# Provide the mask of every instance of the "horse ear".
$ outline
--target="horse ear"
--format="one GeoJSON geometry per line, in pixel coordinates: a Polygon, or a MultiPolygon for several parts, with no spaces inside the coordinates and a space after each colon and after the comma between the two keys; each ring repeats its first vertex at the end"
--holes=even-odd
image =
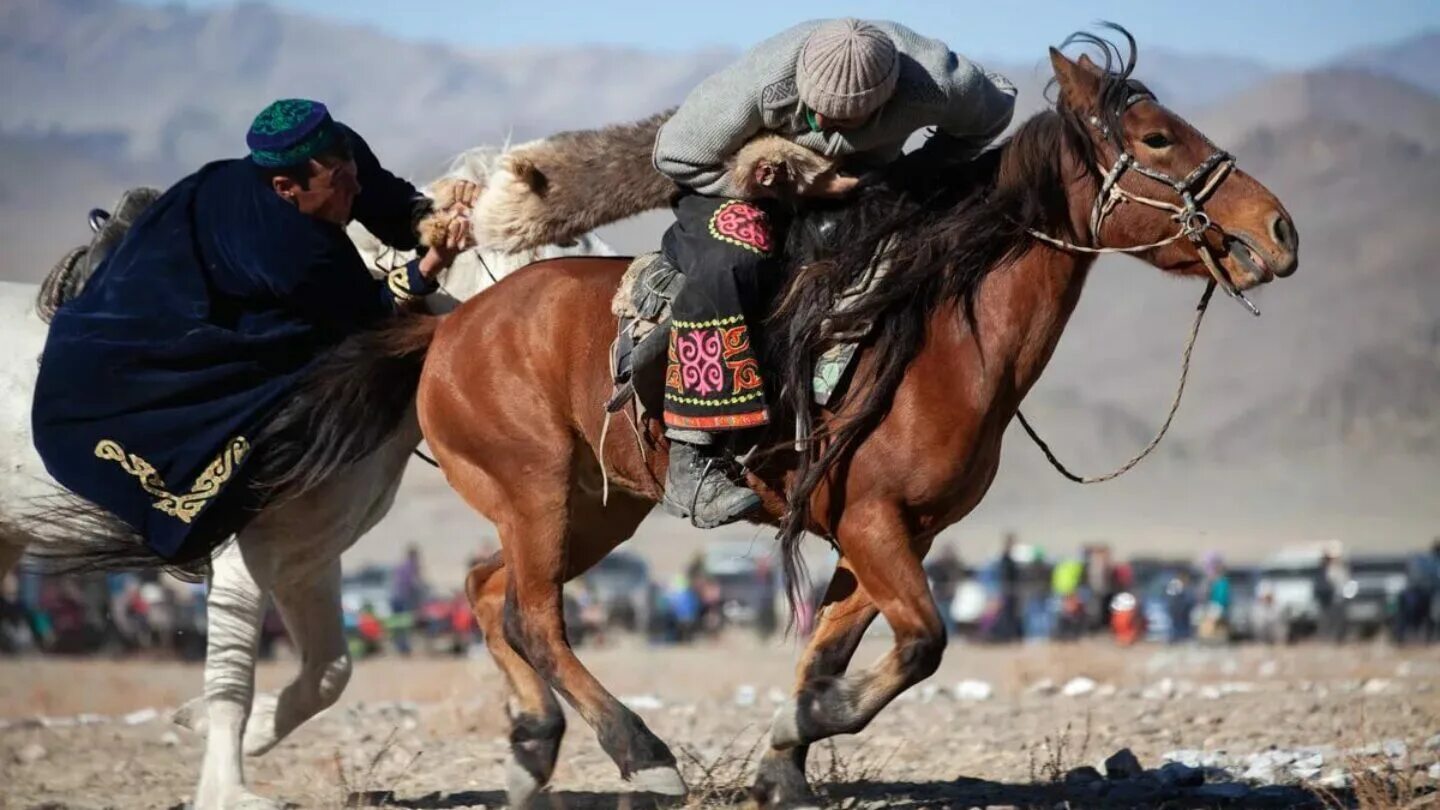
{"type": "MultiPolygon", "coordinates": [[[[1071,60],[1053,46],[1050,50],[1050,57],[1054,74],[1060,89],[1061,101],[1072,110],[1087,110],[1092,109],[1099,91],[1099,75],[1098,70],[1087,69],[1084,63],[1088,60],[1082,55],[1080,65],[1071,60]]],[[[1089,68],[1095,68],[1092,61],[1089,68]]]]}
{"type": "Polygon", "coordinates": [[[1077,61],[1078,66],[1087,70],[1098,77],[1102,75],[1103,72],[1099,66],[1092,60],[1088,54],[1082,53],[1077,61]]]}

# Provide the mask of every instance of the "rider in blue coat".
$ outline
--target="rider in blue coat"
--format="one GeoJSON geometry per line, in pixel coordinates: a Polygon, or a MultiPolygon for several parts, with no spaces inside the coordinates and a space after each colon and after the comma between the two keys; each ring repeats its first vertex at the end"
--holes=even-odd
{"type": "Polygon", "coordinates": [[[248,157],[212,162],[176,184],[144,211],[76,297],[55,313],[41,363],[32,416],[35,444],[48,470],[62,486],[133,528],[156,555],[170,561],[192,559],[235,531],[265,502],[265,488],[250,485],[257,437],[318,359],[350,335],[375,327],[436,288],[435,277],[468,242],[467,226],[452,227],[446,241],[382,280],[372,277],[344,230],[352,217],[387,244],[405,250],[417,248],[416,226],[431,204],[415,187],[385,170],[362,138],[332,118],[323,103],[288,98],[260,112],[247,135],[248,157]]]}

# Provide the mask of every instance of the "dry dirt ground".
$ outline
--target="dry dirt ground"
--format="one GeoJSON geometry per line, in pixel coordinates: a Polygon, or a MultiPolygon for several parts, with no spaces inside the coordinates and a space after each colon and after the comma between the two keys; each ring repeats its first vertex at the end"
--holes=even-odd
{"type": "MultiPolygon", "coordinates": [[[[1228,767],[1237,780],[1341,785],[1343,776],[1381,764],[1428,805],[1440,740],[1440,650],[1399,650],[1384,646],[1207,649],[1146,646],[1125,650],[1098,643],[1003,648],[953,644],[939,673],[895,702],[862,734],[815,747],[811,780],[824,785],[826,803],[847,807],[1055,805],[1054,781],[1071,768],[1096,763],[1127,746],[1150,768],[1169,757],[1228,767]]],[[[501,677],[484,655],[473,660],[388,658],[360,662],[342,702],[247,768],[254,790],[307,807],[338,807],[357,800],[417,807],[499,806],[503,804],[504,724],[501,677]]],[[[32,659],[0,663],[0,807],[171,807],[186,801],[198,775],[200,740],[166,722],[167,711],[200,692],[201,668],[168,662],[32,659]]],[[[775,704],[787,690],[796,651],[791,642],[764,643],[733,636],[705,647],[656,648],[625,640],[581,652],[596,674],[644,717],[681,758],[697,804],[722,805],[736,801],[725,789],[743,785],[775,704]]],[[[645,807],[623,796],[625,786],[583,722],[571,716],[551,799],[563,807],[645,807]]],[[[261,685],[273,689],[289,677],[294,661],[262,665],[261,685]]],[[[856,660],[864,663],[884,652],[885,638],[868,640],[856,660]]]]}

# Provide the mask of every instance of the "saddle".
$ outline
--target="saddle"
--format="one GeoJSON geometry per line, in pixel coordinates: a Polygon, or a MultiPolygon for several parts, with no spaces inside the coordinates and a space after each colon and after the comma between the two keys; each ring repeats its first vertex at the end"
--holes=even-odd
{"type": "MultiPolygon", "coordinates": [[[[641,255],[632,260],[611,303],[611,309],[618,319],[617,335],[611,349],[611,367],[614,390],[605,407],[608,414],[617,412],[634,399],[640,415],[659,414],[663,408],[663,387],[668,355],[671,304],[686,282],[683,272],[663,253],[654,252],[641,255]]],[[[827,320],[827,346],[817,358],[811,375],[813,400],[820,407],[830,404],[846,379],[860,346],[874,324],[867,323],[849,333],[830,333],[827,320]]],[[[846,312],[858,303],[884,278],[887,268],[882,249],[863,275],[835,299],[834,312],[846,312]]]]}
{"type": "Polygon", "coordinates": [[[119,244],[130,227],[149,205],[161,196],[161,190],[147,187],[139,187],[125,191],[114,206],[113,213],[97,208],[88,213],[88,223],[93,235],[89,244],[70,249],[46,276],[37,295],[36,312],[44,322],[49,323],[60,306],[78,296],[96,269],[119,244]]]}

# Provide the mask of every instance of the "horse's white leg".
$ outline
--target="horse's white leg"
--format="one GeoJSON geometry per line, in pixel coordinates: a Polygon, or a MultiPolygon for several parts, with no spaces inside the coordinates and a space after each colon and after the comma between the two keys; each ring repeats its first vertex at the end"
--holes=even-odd
{"type": "Polygon", "coordinates": [[[348,682],[352,667],[344,634],[340,597],[341,566],[337,557],[315,575],[278,582],[273,594],[291,638],[301,653],[301,671],[278,695],[266,694],[258,696],[244,735],[244,753],[254,756],[265,753],[297,727],[336,701],[348,682]]]}
{"type": "Polygon", "coordinates": [[[243,748],[248,755],[264,754],[305,721],[332,705],[344,690],[353,667],[344,635],[340,588],[340,555],[380,520],[392,505],[410,452],[419,441],[419,430],[412,413],[381,449],[308,494],[259,516],[243,533],[242,543],[265,546],[276,573],[273,593],[292,640],[298,647],[302,661],[300,672],[279,694],[267,693],[257,697],[246,728],[243,748]]]}
{"type": "Polygon", "coordinates": [[[271,569],[263,548],[244,548],[238,541],[223,550],[213,561],[210,590],[207,602],[208,639],[204,694],[206,749],[195,801],[196,810],[243,807],[280,807],[249,792],[244,783],[241,743],[253,695],[257,643],[264,608],[265,584],[271,569]]]}

